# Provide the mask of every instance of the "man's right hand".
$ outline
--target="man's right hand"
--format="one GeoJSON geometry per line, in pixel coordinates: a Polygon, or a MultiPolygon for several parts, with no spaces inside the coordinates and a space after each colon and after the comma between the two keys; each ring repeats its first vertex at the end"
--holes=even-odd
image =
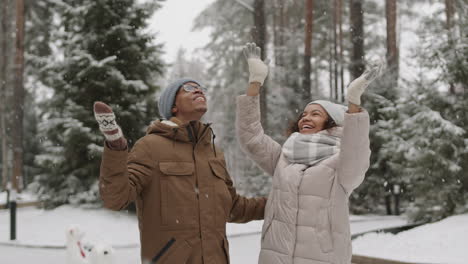
{"type": "Polygon", "coordinates": [[[94,115],[99,125],[99,129],[103,134],[110,148],[116,150],[123,150],[127,148],[127,142],[123,134],[121,129],[116,122],[114,114],[111,107],[104,103],[99,101],[94,103],[94,115]]]}

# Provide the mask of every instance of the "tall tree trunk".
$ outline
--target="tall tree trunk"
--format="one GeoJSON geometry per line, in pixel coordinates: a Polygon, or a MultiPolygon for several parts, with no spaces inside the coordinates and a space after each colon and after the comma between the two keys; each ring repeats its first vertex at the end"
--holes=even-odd
{"type": "Polygon", "coordinates": [[[387,64],[391,74],[388,80],[390,85],[390,89],[396,89],[398,84],[399,62],[399,54],[397,44],[397,36],[396,32],[397,18],[397,0],[386,0],[386,17],[387,27],[386,25],[387,33],[387,64]]]}
{"type": "Polygon", "coordinates": [[[9,95],[7,87],[8,85],[8,75],[7,71],[10,63],[9,56],[9,47],[10,35],[9,19],[10,1],[6,0],[2,6],[1,27],[1,45],[0,78],[0,124],[1,128],[0,133],[2,149],[2,178],[1,189],[5,190],[10,177],[9,146],[9,133],[7,133],[7,116],[10,112],[7,107],[9,95]]]}
{"type": "Polygon", "coordinates": [[[18,191],[22,190],[23,174],[23,115],[24,91],[23,81],[24,63],[24,0],[16,0],[16,41],[15,64],[15,76],[14,99],[14,114],[15,112],[13,130],[13,145],[14,155],[13,172],[12,187],[18,191]]]}
{"type": "Polygon", "coordinates": [[[386,211],[387,215],[391,215],[393,214],[392,211],[392,204],[391,199],[392,195],[390,191],[385,193],[385,203],[386,211]]]}
{"type": "MultiPolygon", "coordinates": [[[[445,6],[446,22],[446,26],[448,41],[450,47],[452,47],[453,43],[453,27],[454,23],[453,20],[454,16],[455,8],[453,0],[445,0],[445,6]]],[[[455,94],[455,87],[454,83],[450,82],[449,86],[450,86],[449,90],[451,94],[455,94]]]]}
{"type": "Polygon", "coordinates": [[[352,46],[350,67],[351,79],[355,79],[359,77],[363,72],[365,67],[364,58],[365,57],[364,50],[364,42],[363,23],[363,19],[362,0],[350,0],[350,15],[351,25],[350,29],[351,33],[351,40],[352,46]]]}
{"type": "Polygon", "coordinates": [[[273,31],[275,60],[275,66],[284,66],[284,53],[285,37],[284,35],[285,31],[285,4],[282,3],[282,0],[274,0],[274,4],[273,31]]]}
{"type": "MultiPolygon", "coordinates": [[[[334,45],[330,44],[333,38],[334,33],[333,32],[334,27],[333,22],[333,17],[332,15],[328,21],[328,28],[327,33],[328,31],[327,39],[328,47],[329,55],[328,53],[329,59],[329,87],[330,90],[329,95],[330,93],[329,98],[332,99],[335,97],[334,92],[334,85],[333,65],[334,67],[333,58],[333,46],[334,45]]],[[[335,2],[329,2],[328,7],[329,13],[335,14],[332,12],[333,8],[333,3],[335,2]]]]}
{"type": "MultiPolygon", "coordinates": [[[[454,23],[453,24],[453,19],[455,11],[455,9],[454,0],[445,0],[445,5],[446,23],[446,27],[449,32],[450,32],[453,27],[454,23]]],[[[451,37],[450,34],[449,37],[451,37]]]]}
{"type": "Polygon", "coordinates": [[[313,8],[314,0],[306,0],[305,16],[305,20],[306,24],[305,25],[304,52],[303,81],[301,97],[308,102],[311,98],[311,68],[312,46],[313,24],[313,8]]]}
{"type": "Polygon", "coordinates": [[[340,82],[340,86],[341,90],[340,93],[341,99],[340,97],[341,102],[344,102],[344,68],[343,47],[343,38],[342,23],[343,9],[342,11],[343,5],[343,0],[338,0],[338,28],[339,48],[339,68],[340,82]]]}
{"type": "MultiPolygon", "coordinates": [[[[266,26],[265,13],[264,0],[255,0],[253,5],[254,9],[254,24],[255,26],[252,33],[254,41],[262,50],[262,59],[264,59],[266,54],[266,26]]],[[[260,91],[260,102],[261,116],[262,124],[265,130],[268,130],[267,109],[267,87],[266,82],[262,87],[260,91]]]]}
{"type": "Polygon", "coordinates": [[[338,101],[339,95],[338,90],[339,92],[338,85],[339,82],[338,77],[338,60],[339,62],[338,53],[338,36],[337,32],[338,22],[338,0],[334,0],[333,3],[333,62],[334,68],[333,66],[334,76],[334,99],[338,101]]]}

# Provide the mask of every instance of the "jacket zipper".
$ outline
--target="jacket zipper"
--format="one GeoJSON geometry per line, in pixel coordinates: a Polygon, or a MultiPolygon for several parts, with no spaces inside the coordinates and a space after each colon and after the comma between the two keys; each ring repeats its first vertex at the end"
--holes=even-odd
{"type": "Polygon", "coordinates": [[[166,244],[157,254],[152,260],[152,264],[156,263],[167,251],[173,245],[176,240],[173,238],[166,243],[166,244]]]}
{"type": "Polygon", "coordinates": [[[203,247],[202,234],[201,223],[200,202],[199,196],[198,179],[196,161],[195,154],[195,150],[197,143],[198,140],[194,137],[195,131],[193,131],[193,127],[190,123],[188,127],[187,127],[190,140],[191,138],[193,148],[192,151],[192,156],[194,163],[195,171],[194,169],[195,183],[195,190],[197,198],[197,202],[199,218],[199,236],[202,249],[202,255],[201,253],[202,258],[202,262],[204,262],[203,253],[203,247]]]}

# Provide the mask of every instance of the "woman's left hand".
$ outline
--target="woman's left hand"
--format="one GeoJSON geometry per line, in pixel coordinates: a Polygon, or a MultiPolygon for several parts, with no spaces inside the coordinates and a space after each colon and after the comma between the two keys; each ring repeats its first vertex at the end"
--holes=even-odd
{"type": "Polygon", "coordinates": [[[359,77],[350,83],[347,88],[347,96],[346,94],[347,101],[358,106],[361,105],[361,99],[360,101],[361,96],[372,81],[374,81],[381,73],[384,67],[384,62],[382,62],[369,68],[359,77]]]}
{"type": "Polygon", "coordinates": [[[244,55],[247,60],[249,69],[249,83],[257,82],[263,85],[264,81],[268,74],[268,68],[267,63],[261,60],[261,49],[254,43],[248,43],[244,46],[243,51],[244,55]]]}

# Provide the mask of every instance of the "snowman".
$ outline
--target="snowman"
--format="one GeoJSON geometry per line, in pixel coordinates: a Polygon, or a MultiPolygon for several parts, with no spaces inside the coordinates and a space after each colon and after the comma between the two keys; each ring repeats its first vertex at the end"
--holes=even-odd
{"type": "Polygon", "coordinates": [[[67,229],[66,234],[67,264],[111,264],[115,263],[114,258],[114,251],[113,247],[107,244],[93,241],[83,240],[85,233],[74,224],[67,229]]]}
{"type": "Polygon", "coordinates": [[[66,248],[67,260],[67,264],[89,264],[87,258],[86,253],[82,245],[82,240],[84,236],[84,232],[77,227],[78,226],[73,225],[68,228],[66,232],[66,248]]]}
{"type": "Polygon", "coordinates": [[[90,264],[111,264],[115,263],[114,258],[114,249],[110,245],[102,243],[96,243],[92,249],[91,248],[89,256],[90,264]]]}

